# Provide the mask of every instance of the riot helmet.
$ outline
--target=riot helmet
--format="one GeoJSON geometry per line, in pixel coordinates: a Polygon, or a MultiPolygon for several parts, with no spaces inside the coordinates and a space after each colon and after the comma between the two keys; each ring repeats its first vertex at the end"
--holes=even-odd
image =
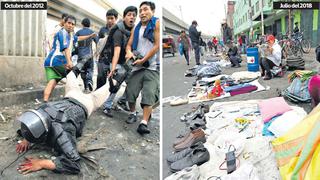
{"type": "Polygon", "coordinates": [[[33,143],[37,143],[44,142],[48,133],[49,129],[49,118],[48,114],[41,109],[36,109],[38,110],[29,110],[23,113],[18,119],[21,123],[21,133],[24,138],[28,141],[33,143]]]}

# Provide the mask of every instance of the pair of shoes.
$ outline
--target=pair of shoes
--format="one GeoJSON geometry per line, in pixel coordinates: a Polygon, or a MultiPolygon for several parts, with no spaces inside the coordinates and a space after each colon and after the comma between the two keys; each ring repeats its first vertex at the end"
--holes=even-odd
{"type": "Polygon", "coordinates": [[[184,139],[177,144],[173,146],[176,151],[180,151],[187,148],[196,143],[201,141],[202,142],[206,142],[205,134],[202,129],[196,129],[198,130],[191,131],[191,132],[187,137],[183,138],[184,139]]]}
{"type": "Polygon", "coordinates": [[[109,108],[105,108],[103,111],[103,113],[107,116],[112,118],[113,117],[112,110],[109,108]]]}
{"type": "Polygon", "coordinates": [[[170,168],[172,172],[176,172],[188,167],[190,167],[196,164],[197,165],[199,166],[206,162],[210,159],[210,155],[208,151],[205,147],[198,147],[200,148],[196,148],[191,152],[181,159],[174,162],[170,165],[170,168]]]}
{"type": "Polygon", "coordinates": [[[203,148],[204,146],[202,142],[199,142],[179,152],[177,152],[167,157],[167,161],[170,163],[172,163],[179,160],[183,158],[193,151],[194,149],[199,148],[203,148]]]}
{"type": "Polygon", "coordinates": [[[92,91],[93,91],[93,86],[92,82],[88,82],[87,85],[89,90],[92,91]]]}
{"type": "Polygon", "coordinates": [[[189,125],[189,129],[193,131],[193,130],[200,129],[206,129],[206,122],[205,117],[200,118],[202,119],[197,119],[190,121],[189,121],[185,124],[189,125]]]}
{"type": "Polygon", "coordinates": [[[265,72],[263,72],[265,71],[261,72],[261,77],[264,77],[265,76],[265,72]]]}
{"type": "Polygon", "coordinates": [[[180,118],[181,121],[187,121],[195,119],[198,117],[201,118],[203,117],[205,113],[209,112],[209,106],[201,103],[195,110],[190,112],[186,113],[182,116],[180,118]]]}
{"type": "Polygon", "coordinates": [[[132,113],[132,115],[131,113],[126,121],[127,124],[131,124],[136,122],[137,120],[137,113],[132,113]]]}
{"type": "Polygon", "coordinates": [[[142,123],[140,123],[137,129],[137,131],[140,135],[149,134],[150,132],[150,130],[149,130],[147,125],[142,123]]]}
{"type": "Polygon", "coordinates": [[[124,102],[120,100],[118,101],[117,102],[118,105],[122,110],[126,111],[130,111],[129,106],[128,108],[127,102],[124,102]]]}

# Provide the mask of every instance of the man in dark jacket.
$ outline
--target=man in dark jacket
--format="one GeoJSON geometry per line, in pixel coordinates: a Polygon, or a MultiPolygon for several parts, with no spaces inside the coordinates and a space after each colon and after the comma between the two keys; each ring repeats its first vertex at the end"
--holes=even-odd
{"type": "Polygon", "coordinates": [[[238,50],[236,46],[234,45],[232,41],[228,41],[227,43],[228,49],[229,47],[228,53],[227,53],[229,58],[232,65],[231,67],[233,67],[237,68],[241,67],[239,63],[241,62],[241,59],[238,54],[238,50]]]}
{"type": "Polygon", "coordinates": [[[227,24],[226,21],[223,21],[222,25],[223,35],[223,40],[226,45],[228,41],[232,41],[232,33],[230,28],[227,24]]]}
{"type": "Polygon", "coordinates": [[[201,32],[198,32],[196,28],[198,24],[197,25],[197,21],[193,21],[191,26],[189,28],[189,34],[192,44],[192,46],[195,51],[195,56],[196,64],[199,65],[200,65],[200,40],[201,32]]]}

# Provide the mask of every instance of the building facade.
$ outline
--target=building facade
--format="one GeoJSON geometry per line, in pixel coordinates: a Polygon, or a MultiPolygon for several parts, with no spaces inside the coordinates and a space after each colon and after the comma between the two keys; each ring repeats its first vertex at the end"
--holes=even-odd
{"type": "MultiPolygon", "coordinates": [[[[256,34],[259,33],[269,34],[273,34],[279,38],[282,34],[286,34],[289,30],[288,26],[289,22],[289,10],[273,10],[273,0],[237,0],[235,6],[235,12],[233,17],[234,25],[234,35],[237,36],[242,32],[246,33],[250,38],[251,41],[253,41],[257,38],[256,34]],[[263,29],[261,28],[263,23],[263,29]],[[260,15],[263,14],[263,17],[260,15]]],[[[291,10],[291,29],[292,31],[295,22],[299,22],[300,31],[304,32],[304,38],[312,41],[312,47],[320,43],[320,22],[319,24],[320,17],[319,10],[291,10]]]]}

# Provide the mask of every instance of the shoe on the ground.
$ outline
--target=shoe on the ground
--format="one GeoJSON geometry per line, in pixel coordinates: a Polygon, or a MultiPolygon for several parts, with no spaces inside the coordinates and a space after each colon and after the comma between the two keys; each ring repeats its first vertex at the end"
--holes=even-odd
{"type": "Polygon", "coordinates": [[[127,120],[126,119],[126,123],[131,124],[136,122],[137,120],[137,115],[135,112],[134,114],[130,114],[127,120]]]}
{"type": "Polygon", "coordinates": [[[120,101],[117,101],[118,106],[123,110],[126,111],[130,111],[129,106],[128,108],[127,102],[125,102],[118,100],[120,101]]]}
{"type": "Polygon", "coordinates": [[[203,148],[204,146],[202,142],[199,142],[195,144],[186,149],[183,150],[179,152],[177,152],[173,154],[168,156],[167,159],[168,162],[171,163],[175,162],[185,157],[195,149],[198,148],[203,148]]]}
{"type": "Polygon", "coordinates": [[[92,82],[88,82],[88,84],[87,85],[89,90],[92,91],[93,91],[93,86],[92,82]]]}
{"type": "Polygon", "coordinates": [[[242,66],[240,65],[236,65],[235,68],[240,68],[242,66]]]}
{"type": "Polygon", "coordinates": [[[137,132],[142,135],[145,134],[149,134],[150,133],[150,129],[149,131],[148,126],[142,123],[140,123],[137,129],[137,132]]]}
{"type": "Polygon", "coordinates": [[[105,108],[103,111],[104,114],[109,117],[113,117],[112,110],[109,108],[105,108]]]}
{"type": "Polygon", "coordinates": [[[202,118],[203,117],[205,113],[209,112],[209,106],[201,103],[195,110],[184,114],[184,115],[180,117],[180,119],[182,122],[195,119],[198,117],[198,118],[202,118]]]}
{"type": "Polygon", "coordinates": [[[196,164],[197,165],[199,166],[206,162],[210,159],[210,155],[207,149],[203,147],[201,148],[197,148],[195,149],[185,157],[175,162],[170,165],[170,168],[172,172],[176,172],[188,167],[190,167],[196,164]]]}
{"type": "Polygon", "coordinates": [[[205,134],[202,129],[198,129],[200,130],[193,131],[184,139],[179,143],[175,145],[174,146],[175,151],[182,151],[182,150],[187,148],[196,143],[201,141],[201,142],[205,143],[206,141],[205,134]]]}

